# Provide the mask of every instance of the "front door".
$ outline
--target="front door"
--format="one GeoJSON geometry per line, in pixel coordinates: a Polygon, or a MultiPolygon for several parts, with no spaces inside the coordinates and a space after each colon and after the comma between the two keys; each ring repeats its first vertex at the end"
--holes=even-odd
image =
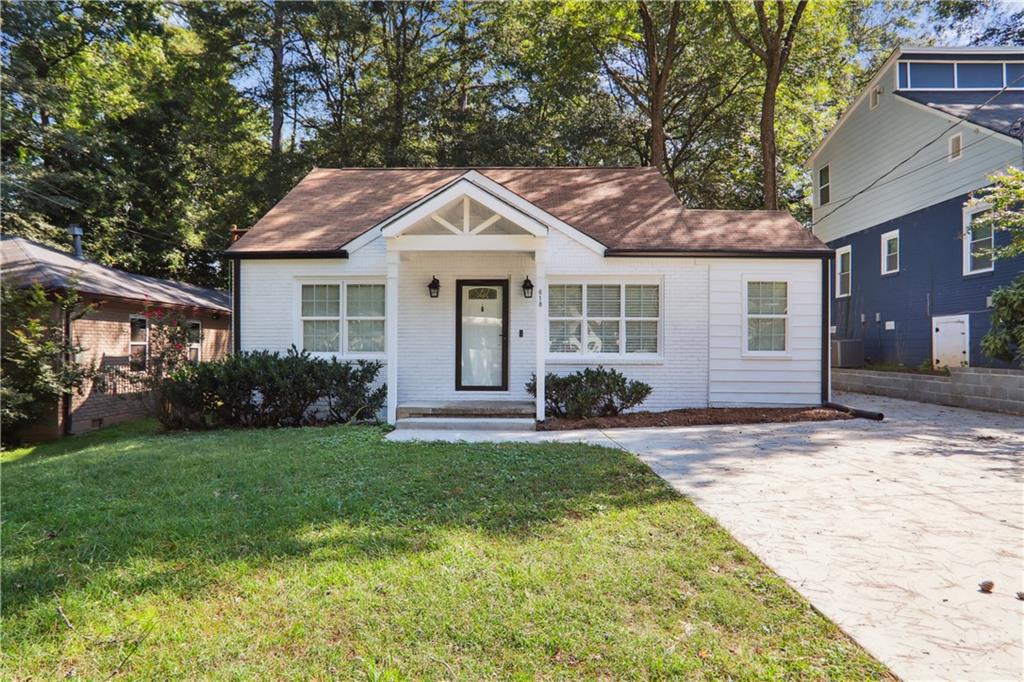
{"type": "Polygon", "coordinates": [[[458,280],[456,284],[456,390],[508,390],[508,341],[507,332],[509,312],[508,303],[508,282],[504,280],[458,280]]]}

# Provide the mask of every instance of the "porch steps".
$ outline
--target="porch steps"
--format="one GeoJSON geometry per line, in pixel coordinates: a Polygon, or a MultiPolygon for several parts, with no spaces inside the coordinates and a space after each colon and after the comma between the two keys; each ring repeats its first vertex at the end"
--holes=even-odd
{"type": "Polygon", "coordinates": [[[469,431],[490,430],[499,431],[533,431],[536,427],[535,419],[528,418],[453,417],[406,417],[397,419],[396,430],[426,430],[469,431]]]}
{"type": "Polygon", "coordinates": [[[530,431],[535,430],[535,404],[529,401],[471,400],[449,401],[398,405],[396,428],[401,429],[432,430],[477,430],[530,431]]]}

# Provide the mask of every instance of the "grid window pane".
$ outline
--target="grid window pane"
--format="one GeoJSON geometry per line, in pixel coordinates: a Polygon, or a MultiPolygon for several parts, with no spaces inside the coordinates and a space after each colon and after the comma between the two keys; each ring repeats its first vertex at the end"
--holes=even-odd
{"type": "Polygon", "coordinates": [[[748,320],[748,351],[786,351],[786,320],[782,318],[759,318],[753,317],[748,320]]]}
{"type": "Polygon", "coordinates": [[[384,320],[349,320],[347,324],[348,334],[348,351],[353,352],[384,352],[385,324],[384,320]]]}
{"type": "Polygon", "coordinates": [[[312,352],[339,352],[339,322],[335,320],[304,320],[303,325],[303,349],[312,352]]]}
{"type": "Polygon", "coordinates": [[[626,321],[626,353],[657,353],[658,349],[658,322],[654,321],[626,321]]]}
{"type": "Polygon", "coordinates": [[[658,285],[626,285],[626,302],[625,313],[626,317],[658,317],[660,305],[658,285]]]}
{"type": "Polygon", "coordinates": [[[988,88],[999,89],[1003,87],[1003,63],[993,63],[961,63],[957,65],[957,88],[988,88]]]}
{"type": "Polygon", "coordinates": [[[886,255],[886,272],[894,272],[898,269],[899,265],[898,258],[898,254],[894,253],[891,253],[886,255]]]}
{"type": "Polygon", "coordinates": [[[147,341],[147,320],[143,318],[132,318],[130,321],[130,341],[143,343],[147,341]]]}
{"type": "Polygon", "coordinates": [[[916,89],[925,88],[954,88],[953,63],[938,63],[916,62],[909,65],[911,86],[916,89]]]}
{"type": "Polygon", "coordinates": [[[753,281],[748,283],[748,314],[770,314],[785,315],[788,310],[788,284],[784,282],[765,282],[753,281]]]}
{"type": "Polygon", "coordinates": [[[587,305],[587,317],[619,317],[621,310],[621,289],[619,285],[588,285],[586,289],[587,305]]]}
{"type": "Polygon", "coordinates": [[[971,254],[970,263],[972,271],[987,269],[992,266],[992,255],[993,241],[991,235],[991,229],[989,228],[987,238],[976,240],[972,240],[971,247],[971,254]]]}
{"type": "Polygon", "coordinates": [[[303,317],[336,317],[340,315],[340,285],[302,285],[302,292],[301,313],[303,317]]]}
{"type": "Polygon", "coordinates": [[[549,351],[555,353],[572,353],[579,352],[581,348],[581,341],[580,337],[581,325],[580,321],[562,321],[554,320],[549,322],[549,351]]]}
{"type": "Polygon", "coordinates": [[[582,300],[583,302],[582,285],[551,285],[549,289],[549,317],[581,317],[583,310],[582,300]]]}
{"type": "Polygon", "coordinates": [[[385,317],[385,285],[373,284],[349,284],[346,289],[347,301],[347,309],[346,316],[351,317],[385,317]]]}
{"type": "Polygon", "coordinates": [[[129,368],[134,371],[141,371],[146,369],[146,346],[143,344],[130,344],[129,368]]]}
{"type": "Polygon", "coordinates": [[[588,331],[587,338],[587,352],[598,353],[619,353],[619,320],[613,321],[588,321],[587,327],[588,331]]]}

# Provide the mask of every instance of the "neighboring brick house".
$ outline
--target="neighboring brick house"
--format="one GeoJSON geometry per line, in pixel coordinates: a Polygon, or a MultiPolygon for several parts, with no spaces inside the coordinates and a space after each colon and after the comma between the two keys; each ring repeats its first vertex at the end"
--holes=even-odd
{"type": "Polygon", "coordinates": [[[26,440],[38,440],[80,433],[104,426],[144,416],[144,402],[132,383],[110,378],[118,375],[109,371],[118,367],[143,368],[149,356],[149,322],[143,314],[154,309],[172,310],[187,317],[191,326],[190,355],[197,362],[220,358],[231,350],[230,298],[226,293],[182,283],[134,274],[103,266],[22,238],[4,237],[0,243],[4,278],[10,278],[22,285],[38,284],[48,291],[59,291],[73,288],[92,309],[82,317],[68,322],[73,342],[84,349],[78,359],[82,364],[95,366],[99,371],[98,378],[66,398],[22,434],[26,440]]]}

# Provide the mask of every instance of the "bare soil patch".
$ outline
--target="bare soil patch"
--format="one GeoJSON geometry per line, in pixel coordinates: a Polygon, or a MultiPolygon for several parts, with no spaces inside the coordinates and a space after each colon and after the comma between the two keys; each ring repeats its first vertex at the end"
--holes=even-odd
{"type": "Polygon", "coordinates": [[[609,417],[600,417],[584,419],[551,418],[538,425],[538,430],[550,431],[595,428],[599,429],[612,428],[687,426],[820,421],[853,419],[851,415],[834,409],[822,407],[804,408],[702,408],[682,409],[660,412],[638,412],[609,417]]]}

